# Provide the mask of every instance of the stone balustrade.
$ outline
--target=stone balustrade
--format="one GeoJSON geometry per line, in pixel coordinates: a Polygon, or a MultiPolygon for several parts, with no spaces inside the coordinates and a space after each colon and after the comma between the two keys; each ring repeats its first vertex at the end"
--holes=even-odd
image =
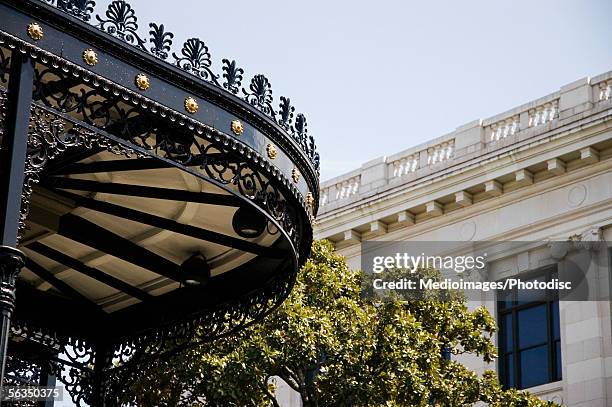
{"type": "Polygon", "coordinates": [[[489,136],[488,137],[488,141],[493,142],[498,141],[507,137],[513,135],[518,132],[520,127],[519,122],[520,115],[513,115],[512,117],[499,121],[488,126],[486,132],[489,136]]]}
{"type": "MultiPolygon", "coordinates": [[[[513,109],[510,115],[485,126],[485,133],[487,136],[487,142],[497,142],[506,138],[512,136],[525,129],[535,127],[551,122],[558,117],[559,109],[559,99],[555,98],[536,105],[532,107],[523,106],[526,107],[521,111],[516,111],[521,108],[513,109]]],[[[488,122],[492,119],[488,119],[483,122],[488,122]]],[[[558,96],[553,94],[552,97],[558,96]]],[[[533,103],[527,104],[532,105],[533,103]]]]}
{"type": "Polygon", "coordinates": [[[594,94],[597,95],[598,99],[597,101],[600,102],[607,101],[612,99],[612,79],[608,79],[607,81],[602,81],[594,86],[594,94]]]}
{"type": "Polygon", "coordinates": [[[393,178],[397,178],[413,173],[418,169],[419,165],[419,154],[414,154],[406,157],[401,158],[392,162],[389,166],[389,171],[393,178]]]}
{"type": "Polygon", "coordinates": [[[356,175],[347,179],[344,179],[336,183],[332,186],[325,187],[321,191],[321,206],[325,205],[328,202],[332,201],[345,200],[358,193],[360,184],[360,175],[356,175]]]}
{"type": "Polygon", "coordinates": [[[387,170],[390,179],[400,178],[414,173],[420,168],[430,166],[447,161],[453,158],[454,152],[454,138],[421,150],[407,154],[403,153],[396,159],[386,160],[389,162],[387,170]]]}
{"type": "Polygon", "coordinates": [[[391,156],[378,158],[363,164],[360,168],[322,183],[321,190],[320,215],[364,197],[431,174],[444,171],[448,168],[474,158],[545,133],[597,110],[612,99],[612,71],[592,78],[584,78],[564,86],[558,91],[489,118],[476,120],[459,127],[454,131],[448,134],[391,156]]]}
{"type": "Polygon", "coordinates": [[[453,156],[454,148],[454,140],[449,140],[449,141],[434,146],[427,149],[427,164],[432,165],[446,161],[450,160],[453,156]]]}
{"type": "Polygon", "coordinates": [[[552,102],[546,103],[535,108],[529,109],[528,113],[529,115],[529,120],[528,127],[534,127],[539,125],[544,124],[553,120],[557,117],[558,113],[558,100],[553,100],[552,102]]]}
{"type": "Polygon", "coordinates": [[[360,177],[356,176],[349,179],[341,183],[337,184],[337,188],[336,199],[345,199],[357,193],[359,189],[360,177]]]}
{"type": "Polygon", "coordinates": [[[557,118],[559,114],[559,94],[558,92],[537,100],[518,107],[506,113],[483,120],[487,144],[498,142],[529,128],[536,127],[551,122],[557,118]]]}

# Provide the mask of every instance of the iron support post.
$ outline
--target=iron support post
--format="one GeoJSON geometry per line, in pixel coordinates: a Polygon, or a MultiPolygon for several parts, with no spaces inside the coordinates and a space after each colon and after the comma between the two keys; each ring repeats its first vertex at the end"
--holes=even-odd
{"type": "Polygon", "coordinates": [[[32,97],[34,69],[33,63],[28,56],[15,49],[12,54],[8,89],[4,132],[0,152],[0,319],[0,394],[2,394],[2,386],[4,378],[11,319],[15,306],[17,276],[26,261],[23,253],[16,249],[18,239],[25,166],[27,152],[28,130],[32,97]]]}

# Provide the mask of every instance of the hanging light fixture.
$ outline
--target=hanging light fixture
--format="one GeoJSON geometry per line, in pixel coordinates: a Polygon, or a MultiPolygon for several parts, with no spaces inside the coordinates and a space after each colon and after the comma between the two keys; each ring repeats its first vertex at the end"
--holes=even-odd
{"type": "Polygon", "coordinates": [[[180,271],[183,278],[183,282],[187,285],[203,285],[207,283],[211,276],[211,271],[205,256],[200,253],[196,253],[190,257],[181,264],[180,271]]]}
{"type": "Polygon", "coordinates": [[[262,234],[266,226],[266,219],[258,213],[256,209],[244,206],[239,208],[233,216],[232,225],[235,232],[240,236],[246,238],[255,238],[262,234]]]}

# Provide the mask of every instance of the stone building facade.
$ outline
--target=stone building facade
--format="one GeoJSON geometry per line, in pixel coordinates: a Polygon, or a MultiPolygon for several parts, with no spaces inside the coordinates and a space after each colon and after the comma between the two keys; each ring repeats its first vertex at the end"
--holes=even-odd
{"type": "MultiPolygon", "coordinates": [[[[589,241],[612,242],[612,71],[592,78],[584,78],[562,87],[558,91],[487,119],[470,122],[443,136],[396,154],[371,160],[356,170],[324,182],[321,187],[321,206],[316,227],[316,237],[331,240],[354,268],[361,268],[361,246],[365,241],[514,241],[531,242],[518,251],[501,254],[491,261],[489,279],[498,280],[517,275],[525,275],[554,267],[557,261],[550,249],[550,241],[589,241]]],[[[577,407],[612,405],[612,334],[610,301],[565,301],[513,310],[501,309],[498,300],[470,304],[487,306],[500,323],[508,321],[508,328],[499,332],[495,339],[504,357],[489,366],[476,358],[461,357],[461,361],[478,372],[495,368],[507,384],[528,389],[544,398],[577,407]]],[[[608,289],[612,272],[610,242],[598,254],[602,288],[608,289]]],[[[284,407],[299,406],[299,399],[281,386],[279,399],[284,407]]]]}

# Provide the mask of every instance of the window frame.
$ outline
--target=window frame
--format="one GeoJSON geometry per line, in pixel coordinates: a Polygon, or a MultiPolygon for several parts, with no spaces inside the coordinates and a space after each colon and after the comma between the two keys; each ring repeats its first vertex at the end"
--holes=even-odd
{"type": "MultiPolygon", "coordinates": [[[[511,293],[506,294],[504,300],[496,299],[498,330],[498,375],[504,388],[525,389],[559,381],[563,379],[562,364],[562,355],[559,355],[559,366],[557,366],[557,343],[559,343],[559,353],[561,353],[561,345],[559,305],[559,296],[557,291],[553,292],[547,291],[543,299],[524,302],[518,302],[517,293],[516,287],[511,293]],[[520,333],[518,315],[521,311],[537,307],[542,305],[546,305],[546,342],[534,344],[520,349],[519,340],[520,333]],[[538,347],[546,346],[548,353],[547,368],[548,372],[547,381],[528,387],[522,385],[521,353],[538,347]],[[505,318],[510,315],[512,338],[512,351],[505,350],[507,340],[506,335],[505,318]],[[553,307],[557,307],[557,322],[559,326],[559,337],[555,338],[553,307]],[[507,356],[511,357],[514,372],[513,377],[508,377],[509,373],[506,361],[507,356]],[[511,305],[507,305],[508,299],[507,294],[510,294],[511,305]],[[509,381],[513,381],[513,386],[508,386],[509,381]]],[[[558,276],[556,264],[520,276],[523,281],[536,278],[548,281],[558,276]]]]}

